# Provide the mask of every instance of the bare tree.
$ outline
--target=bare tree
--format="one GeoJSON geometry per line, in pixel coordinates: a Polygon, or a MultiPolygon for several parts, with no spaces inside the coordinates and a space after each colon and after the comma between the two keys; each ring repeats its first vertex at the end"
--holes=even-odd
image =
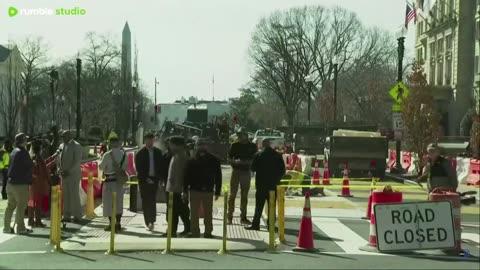
{"type": "MultiPolygon", "coordinates": [[[[31,38],[33,37],[28,37],[21,43],[20,50],[21,54],[25,67],[25,71],[22,75],[23,85],[23,94],[25,98],[25,108],[23,116],[23,130],[33,132],[33,125],[29,125],[30,115],[32,111],[30,106],[31,94],[32,89],[38,78],[43,72],[46,72],[45,66],[46,62],[46,57],[48,50],[47,45],[43,41],[41,37],[31,38]]],[[[31,117],[35,117],[34,113],[31,117]]]]}
{"type": "MultiPolygon", "coordinates": [[[[338,69],[339,78],[346,81],[350,77],[361,78],[368,72],[383,71],[381,80],[373,77],[371,81],[389,81],[390,75],[387,71],[394,68],[392,60],[395,55],[395,44],[392,36],[375,28],[369,29],[362,26],[355,13],[349,11],[339,7],[330,10],[319,6],[294,8],[284,12],[275,12],[270,17],[262,19],[253,35],[249,53],[253,63],[253,74],[252,78],[256,88],[274,93],[280,101],[288,117],[289,125],[293,123],[299,109],[305,102],[318,96],[325,88],[326,83],[333,80],[335,72],[335,63],[338,69]],[[305,80],[308,76],[315,87],[310,87],[305,80]],[[343,74],[348,74],[347,78],[342,78],[343,74]]],[[[345,83],[352,97],[363,91],[361,84],[357,84],[354,91],[345,83]]]]}

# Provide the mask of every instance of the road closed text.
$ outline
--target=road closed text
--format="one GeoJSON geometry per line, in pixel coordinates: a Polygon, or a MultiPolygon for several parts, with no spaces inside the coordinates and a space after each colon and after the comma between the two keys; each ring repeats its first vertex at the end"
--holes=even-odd
{"type": "Polygon", "coordinates": [[[421,223],[426,224],[431,224],[431,226],[427,226],[423,228],[408,229],[396,230],[394,225],[391,229],[386,230],[383,235],[384,239],[387,244],[398,244],[418,242],[422,243],[425,242],[444,242],[447,238],[447,230],[434,223],[435,219],[435,212],[431,209],[425,208],[427,209],[417,209],[415,212],[410,209],[395,210],[391,211],[391,222],[395,225],[408,225],[421,223]]]}

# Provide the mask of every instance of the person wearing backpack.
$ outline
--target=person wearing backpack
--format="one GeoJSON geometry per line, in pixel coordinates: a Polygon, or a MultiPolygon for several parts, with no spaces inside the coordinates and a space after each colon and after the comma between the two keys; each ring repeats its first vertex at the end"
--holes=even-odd
{"type": "Polygon", "coordinates": [[[110,231],[113,213],[112,214],[113,200],[112,192],[116,192],[116,224],[115,231],[117,232],[121,231],[121,219],[123,211],[124,190],[123,187],[128,180],[128,176],[126,172],[128,165],[126,161],[126,153],[121,148],[121,144],[118,138],[110,138],[110,150],[104,154],[99,164],[99,168],[103,170],[106,178],[102,192],[103,213],[104,217],[109,217],[110,224],[105,229],[105,231],[110,231]]]}

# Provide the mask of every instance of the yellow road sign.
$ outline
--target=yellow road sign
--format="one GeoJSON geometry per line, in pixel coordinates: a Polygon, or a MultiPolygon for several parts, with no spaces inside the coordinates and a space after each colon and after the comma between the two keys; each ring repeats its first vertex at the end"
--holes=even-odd
{"type": "Polygon", "coordinates": [[[392,111],[395,112],[401,112],[402,110],[401,105],[397,104],[396,104],[392,106],[392,111]]]}
{"type": "Polygon", "coordinates": [[[396,104],[402,104],[403,100],[407,98],[409,94],[409,91],[402,82],[398,82],[389,92],[390,96],[398,103],[396,104]]]}

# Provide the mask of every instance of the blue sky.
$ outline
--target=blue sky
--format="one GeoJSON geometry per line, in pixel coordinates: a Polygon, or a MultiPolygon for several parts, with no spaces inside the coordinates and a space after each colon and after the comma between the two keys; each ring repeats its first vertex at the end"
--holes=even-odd
{"type": "MultiPolygon", "coordinates": [[[[102,33],[109,33],[120,42],[122,28],[128,19],[133,39],[136,40],[139,53],[139,72],[149,94],[153,97],[155,75],[159,81],[157,102],[170,102],[183,96],[187,97],[192,95],[207,99],[212,99],[212,74],[215,74],[215,96],[217,100],[239,95],[238,89],[248,81],[250,76],[247,51],[250,40],[250,36],[259,20],[274,11],[303,5],[341,6],[357,13],[361,21],[367,26],[377,26],[389,31],[395,32],[404,20],[406,0],[34,0],[0,0],[0,45],[10,40],[18,40],[28,36],[42,35],[50,47],[50,55],[57,58],[75,55],[79,47],[85,44],[84,37],[87,31],[96,31],[102,33]],[[86,10],[87,15],[72,17],[44,16],[20,16],[9,18],[7,12],[9,6],[20,8],[68,8],[79,7],[86,10]]],[[[406,47],[409,54],[413,55],[414,39],[413,23],[406,39],[406,47]]]]}

